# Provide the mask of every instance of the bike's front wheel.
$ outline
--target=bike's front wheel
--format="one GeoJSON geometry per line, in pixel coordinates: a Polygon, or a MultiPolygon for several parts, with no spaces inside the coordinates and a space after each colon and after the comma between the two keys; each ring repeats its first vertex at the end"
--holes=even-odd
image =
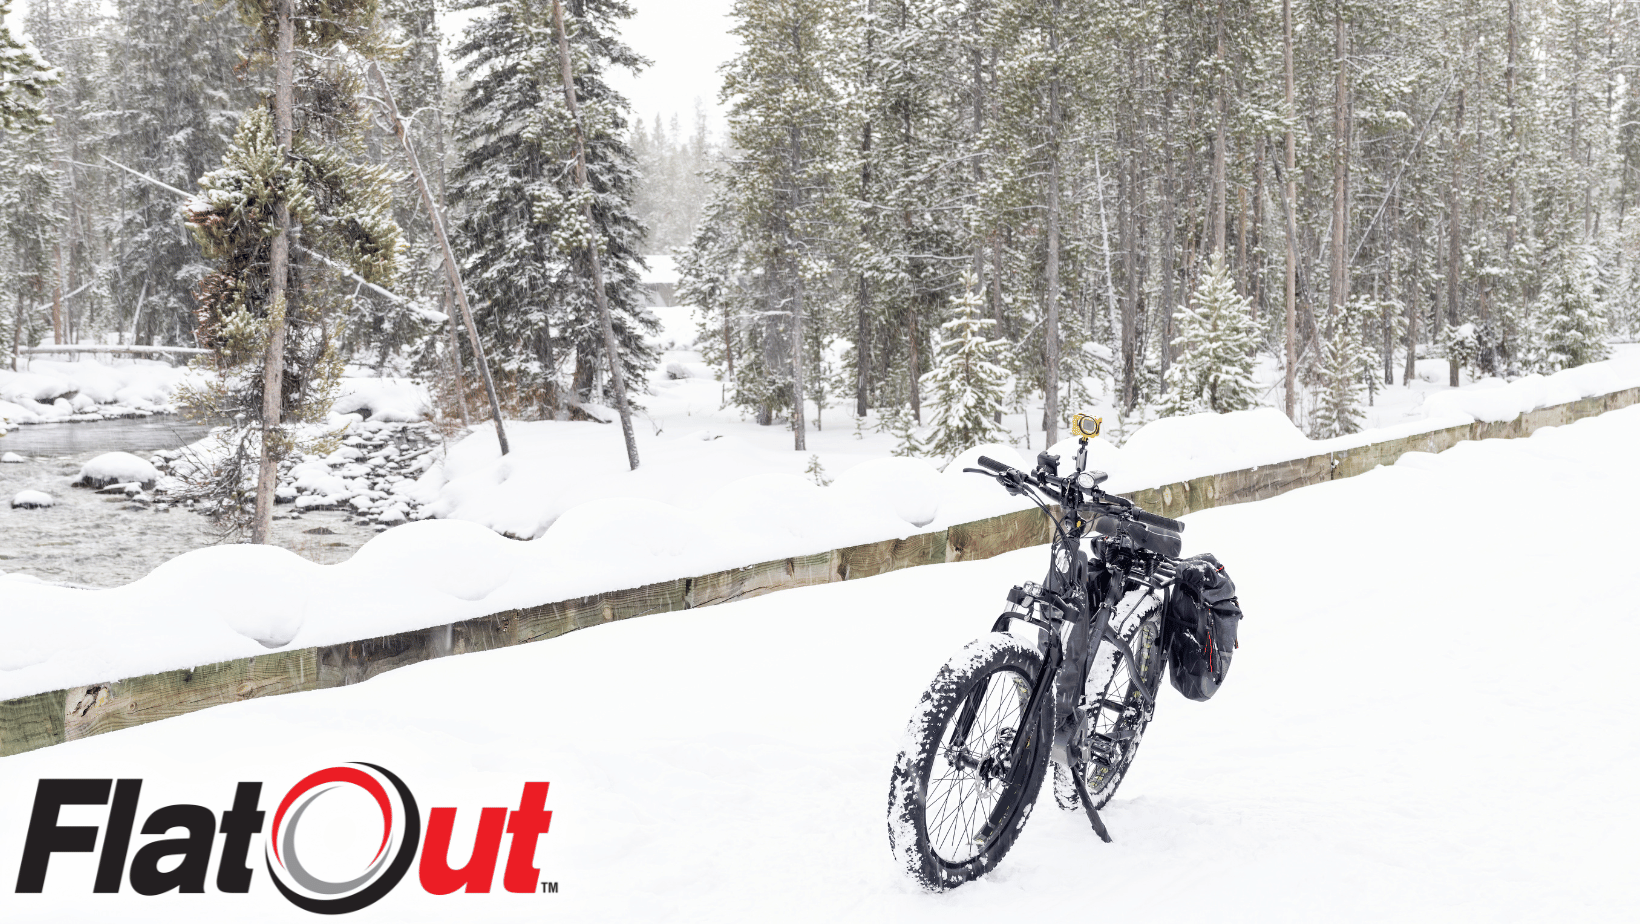
{"type": "Polygon", "coordinates": [[[889,844],[899,864],[924,887],[936,891],[953,888],[984,874],[1003,858],[1024,826],[1043,781],[1052,739],[1052,690],[1032,721],[1026,721],[1026,709],[1035,686],[1044,680],[1042,655],[1033,647],[1005,633],[994,633],[969,644],[942,667],[907,725],[906,741],[893,770],[888,813],[889,844]],[[1016,759],[1014,744],[1019,736],[1026,737],[1016,759]]]}

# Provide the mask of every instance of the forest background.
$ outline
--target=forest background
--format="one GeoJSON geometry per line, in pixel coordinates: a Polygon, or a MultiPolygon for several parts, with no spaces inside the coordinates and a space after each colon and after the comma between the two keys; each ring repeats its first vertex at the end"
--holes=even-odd
{"type": "MultiPolygon", "coordinates": [[[[1591,362],[1640,329],[1640,228],[1626,214],[1640,189],[1640,7],[1615,0],[1132,0],[737,0],[730,18],[738,51],[722,68],[723,133],[708,111],[636,115],[616,84],[641,78],[646,61],[621,38],[632,8],[619,0],[568,0],[565,12],[579,114],[567,113],[551,3],[297,0],[298,21],[322,22],[338,8],[371,29],[325,43],[297,73],[299,130],[327,146],[358,191],[319,202],[313,240],[290,255],[311,338],[294,363],[348,362],[430,380],[450,415],[482,415],[473,349],[463,344],[431,223],[365,70],[379,63],[442,210],[507,416],[593,418],[614,401],[586,245],[597,246],[623,370],[639,383],[657,362],[643,257],[670,254],[680,271],[676,296],[697,309],[700,351],[725,383],[724,398],[765,424],[791,427],[796,449],[827,406],[899,432],[903,451],[944,455],[995,436],[1002,411],[1040,406],[1048,443],[1095,389],[1132,425],[1157,416],[1275,404],[1315,437],[1352,431],[1375,388],[1411,379],[1418,359],[1444,358],[1451,375],[1511,377],[1591,362]],[[574,125],[584,133],[588,189],[574,182],[574,125]],[[1254,383],[1259,365],[1278,368],[1273,390],[1254,383]]],[[[53,342],[213,345],[209,292],[239,271],[201,250],[200,206],[254,147],[246,126],[273,107],[273,72],[257,45],[257,4],[151,0],[27,0],[8,19],[33,46],[0,53],[0,92],[19,113],[0,132],[0,350],[53,342]]],[[[272,304],[255,285],[232,308],[263,319],[272,304]]]]}

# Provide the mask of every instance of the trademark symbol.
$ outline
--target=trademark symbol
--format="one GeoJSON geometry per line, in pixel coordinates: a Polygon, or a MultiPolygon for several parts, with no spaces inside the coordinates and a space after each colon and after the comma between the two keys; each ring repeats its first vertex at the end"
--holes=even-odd
{"type": "Polygon", "coordinates": [[[559,890],[559,884],[555,881],[551,882],[543,881],[540,884],[542,894],[557,894],[559,890]]]}

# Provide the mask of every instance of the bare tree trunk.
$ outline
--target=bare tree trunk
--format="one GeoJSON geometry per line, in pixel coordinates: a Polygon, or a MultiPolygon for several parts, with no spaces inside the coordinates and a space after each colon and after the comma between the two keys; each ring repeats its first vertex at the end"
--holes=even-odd
{"type": "Polygon", "coordinates": [[[449,319],[445,327],[448,354],[451,368],[452,384],[456,394],[460,422],[464,428],[470,426],[470,410],[468,405],[458,339],[456,333],[455,308],[450,288],[446,285],[444,292],[444,305],[446,314],[449,319]]]}
{"type": "MultiPolygon", "coordinates": [[[[604,342],[630,467],[633,471],[640,465],[626,392],[625,373],[613,328],[612,318],[607,301],[599,253],[595,241],[587,241],[587,250],[593,278],[595,302],[599,313],[604,342]]],[[[554,0],[553,11],[559,42],[564,95],[573,126],[576,154],[576,184],[584,194],[588,186],[584,137],[578,113],[571,61],[564,22],[561,0],[554,0]]],[[[589,200],[583,196],[582,214],[589,232],[595,234],[597,229],[589,200]]]]}
{"type": "Polygon", "coordinates": [[[793,339],[792,357],[793,377],[793,415],[794,451],[806,451],[805,380],[804,344],[805,334],[804,291],[801,264],[794,267],[793,339]]]}
{"type": "MultiPolygon", "coordinates": [[[[278,475],[274,443],[281,439],[284,360],[291,223],[288,202],[282,198],[275,205],[276,234],[270,247],[269,326],[263,385],[263,419],[255,507],[251,538],[252,543],[264,544],[268,541],[278,475]]],[[[277,32],[275,58],[275,85],[273,103],[276,139],[281,163],[288,155],[293,137],[293,82],[295,17],[294,0],[276,0],[277,32]]]]}
{"type": "Polygon", "coordinates": [[[1217,7],[1217,61],[1219,69],[1217,110],[1218,116],[1212,172],[1212,194],[1214,202],[1213,229],[1213,257],[1222,261],[1225,257],[1227,226],[1226,149],[1226,136],[1228,113],[1227,93],[1225,79],[1224,0],[1219,0],[1217,7]]]}
{"type": "Polygon", "coordinates": [[[63,296],[66,274],[64,250],[60,239],[54,245],[56,269],[53,292],[52,311],[53,335],[55,344],[60,345],[67,342],[64,329],[63,296]]]}
{"type": "Polygon", "coordinates": [[[1507,54],[1506,77],[1506,102],[1509,124],[1509,199],[1505,232],[1506,242],[1506,265],[1512,265],[1516,242],[1518,215],[1519,134],[1516,94],[1517,64],[1517,23],[1518,17],[1517,0],[1508,0],[1507,54]]]}
{"type": "MultiPolygon", "coordinates": [[[[1057,441],[1059,375],[1060,371],[1058,302],[1060,293],[1059,265],[1060,227],[1060,152],[1058,146],[1060,111],[1057,63],[1053,63],[1055,70],[1049,81],[1049,120],[1047,212],[1046,217],[1046,299],[1044,327],[1046,369],[1045,374],[1045,445],[1050,446],[1057,441]]],[[[1057,62],[1059,46],[1056,26],[1049,24],[1050,61],[1057,62]]],[[[1055,14],[1059,13],[1060,3],[1055,0],[1055,14]]]]}
{"type": "Polygon", "coordinates": [[[447,284],[454,290],[491,408],[501,454],[509,454],[509,445],[504,428],[498,398],[471,312],[457,262],[448,239],[440,203],[435,202],[432,193],[401,119],[388,84],[376,63],[372,61],[367,68],[383,95],[383,105],[395,133],[401,142],[442,252],[447,284]]]}
{"type": "Polygon", "coordinates": [[[1137,371],[1137,326],[1138,282],[1135,255],[1137,244],[1135,232],[1134,209],[1138,191],[1133,181],[1132,170],[1124,169],[1120,183],[1120,202],[1119,235],[1123,252],[1124,276],[1127,290],[1121,306],[1122,405],[1125,410],[1131,410],[1137,403],[1136,375],[1137,371]]]}
{"type": "MultiPolygon", "coordinates": [[[[866,273],[860,272],[857,279],[857,334],[855,346],[856,372],[856,417],[864,418],[868,411],[869,373],[869,316],[871,308],[871,292],[866,273]]],[[[861,177],[860,196],[863,201],[870,202],[872,131],[872,123],[869,117],[862,124],[861,143],[861,177]]],[[[873,74],[875,27],[875,0],[868,0],[867,9],[866,54],[867,65],[866,80],[868,86],[873,85],[873,74]]],[[[861,240],[869,240],[869,223],[862,218],[861,240]]]]}
{"type": "Polygon", "coordinates": [[[1294,213],[1296,205],[1296,149],[1294,132],[1291,126],[1295,116],[1291,0],[1283,0],[1285,99],[1288,127],[1285,133],[1285,179],[1284,200],[1286,223],[1285,322],[1286,337],[1285,366],[1285,411],[1290,420],[1296,421],[1296,350],[1297,336],[1296,285],[1297,231],[1294,213]]]}
{"type": "Polygon", "coordinates": [[[1348,182],[1350,133],[1346,31],[1341,6],[1335,9],[1335,40],[1336,70],[1333,165],[1334,170],[1333,211],[1331,251],[1331,272],[1328,313],[1329,318],[1347,301],[1349,293],[1348,262],[1348,182]]]}
{"type": "MultiPolygon", "coordinates": [[[[1161,200],[1163,230],[1161,236],[1161,291],[1164,333],[1160,356],[1162,387],[1165,393],[1167,375],[1174,357],[1174,324],[1178,295],[1176,291],[1177,259],[1176,199],[1177,195],[1176,160],[1173,145],[1167,145],[1165,152],[1161,181],[1163,185],[1161,200]]],[[[1164,93],[1163,113],[1170,124],[1174,115],[1172,88],[1164,93]]]]}
{"type": "MultiPolygon", "coordinates": [[[[1449,247],[1447,273],[1447,304],[1446,319],[1448,327],[1454,327],[1459,323],[1462,267],[1462,224],[1460,208],[1460,170],[1462,147],[1462,134],[1465,100],[1465,88],[1460,87],[1458,92],[1451,157],[1448,197],[1448,217],[1449,247]]],[[[1459,364],[1456,358],[1449,358],[1449,386],[1459,386],[1459,364]]]]}
{"type": "Polygon", "coordinates": [[[914,307],[909,316],[909,341],[910,363],[909,375],[910,399],[914,421],[920,426],[922,422],[920,414],[920,345],[916,311],[914,307]]]}
{"type": "Polygon", "coordinates": [[[1263,263],[1259,248],[1262,238],[1264,215],[1263,208],[1264,194],[1264,163],[1267,138],[1261,131],[1256,137],[1253,164],[1254,187],[1252,207],[1251,238],[1250,242],[1251,264],[1247,270],[1251,281],[1250,298],[1252,318],[1257,321],[1263,296],[1263,263]]]}

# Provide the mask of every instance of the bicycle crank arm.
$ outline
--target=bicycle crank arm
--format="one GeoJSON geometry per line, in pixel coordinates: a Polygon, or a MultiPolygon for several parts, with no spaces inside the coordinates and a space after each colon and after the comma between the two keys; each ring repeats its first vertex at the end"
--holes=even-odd
{"type": "Polygon", "coordinates": [[[1093,801],[1083,779],[1084,765],[1079,765],[1071,768],[1070,774],[1087,815],[1095,832],[1104,843],[1111,843],[1112,839],[1093,805],[1093,801]]]}

